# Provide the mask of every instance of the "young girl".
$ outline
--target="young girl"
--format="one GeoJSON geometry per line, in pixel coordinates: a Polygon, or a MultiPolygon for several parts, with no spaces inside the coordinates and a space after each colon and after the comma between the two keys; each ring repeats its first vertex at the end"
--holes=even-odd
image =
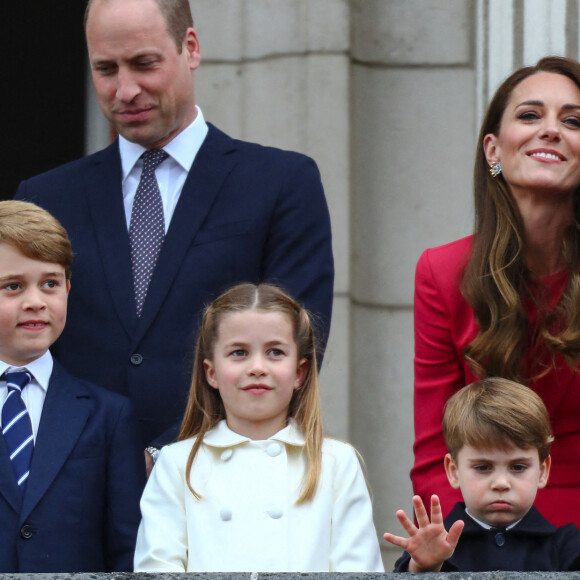
{"type": "Polygon", "coordinates": [[[142,518],[135,554],[135,570],[141,572],[228,571],[383,571],[367,485],[353,447],[322,436],[313,330],[307,312],[279,289],[270,285],[239,284],[223,294],[206,309],[199,334],[191,390],[178,442],[162,449],[141,501],[142,518]]]}

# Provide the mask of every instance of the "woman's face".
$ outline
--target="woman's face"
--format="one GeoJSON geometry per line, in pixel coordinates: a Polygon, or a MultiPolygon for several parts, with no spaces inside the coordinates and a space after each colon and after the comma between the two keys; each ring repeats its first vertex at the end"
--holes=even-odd
{"type": "Polygon", "coordinates": [[[574,192],[580,183],[580,90],[570,78],[555,73],[541,72],[524,79],[513,91],[502,117],[498,136],[491,134],[485,136],[483,144],[486,157],[489,163],[500,161],[504,178],[516,200],[531,194],[556,192],[568,194],[574,192]]]}

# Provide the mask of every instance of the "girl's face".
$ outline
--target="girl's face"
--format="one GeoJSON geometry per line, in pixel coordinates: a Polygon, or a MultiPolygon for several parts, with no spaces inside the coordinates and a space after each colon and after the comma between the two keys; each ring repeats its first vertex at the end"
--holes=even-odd
{"type": "Polygon", "coordinates": [[[307,370],[307,359],[299,360],[292,325],[288,316],[281,312],[268,312],[256,310],[248,310],[223,316],[218,328],[218,337],[214,347],[213,360],[204,359],[205,377],[212,388],[218,389],[226,411],[226,420],[230,429],[252,439],[268,439],[287,424],[289,406],[295,389],[300,387],[307,370]]]}
{"type": "Polygon", "coordinates": [[[489,134],[485,136],[483,145],[488,162],[501,161],[503,175],[517,201],[531,192],[540,191],[570,193],[576,190],[580,182],[580,90],[570,78],[554,73],[540,72],[525,79],[515,87],[503,114],[498,135],[489,134]]]}

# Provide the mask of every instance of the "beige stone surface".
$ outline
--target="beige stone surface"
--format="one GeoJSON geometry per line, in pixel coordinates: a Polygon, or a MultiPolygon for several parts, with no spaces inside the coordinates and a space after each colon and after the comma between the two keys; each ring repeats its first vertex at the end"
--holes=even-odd
{"type": "Polygon", "coordinates": [[[237,63],[212,63],[204,62],[194,76],[194,83],[196,102],[201,108],[206,120],[213,123],[225,132],[234,137],[241,137],[244,125],[244,100],[242,76],[243,66],[237,63]]]}
{"type": "Polygon", "coordinates": [[[277,54],[285,55],[306,52],[308,43],[306,22],[307,18],[306,4],[301,0],[253,0],[245,2],[244,35],[244,57],[251,59],[256,59],[277,54]]]}
{"type": "Polygon", "coordinates": [[[306,80],[305,84],[307,104],[305,108],[305,143],[301,150],[314,158],[320,169],[331,216],[333,231],[333,246],[335,261],[335,293],[342,294],[348,292],[350,284],[350,165],[349,76],[350,66],[346,55],[338,54],[315,54],[306,59],[306,80]]]}
{"type": "Polygon", "coordinates": [[[352,294],[358,302],[378,304],[411,306],[412,302],[414,270],[417,259],[424,248],[453,240],[471,231],[472,184],[472,168],[475,137],[473,130],[474,107],[473,72],[463,68],[438,69],[378,69],[373,67],[355,66],[352,74],[353,114],[352,145],[353,149],[352,214],[352,294]]]}
{"type": "Polygon", "coordinates": [[[373,490],[375,523],[379,533],[387,531],[400,532],[400,525],[394,514],[398,508],[407,509],[411,504],[412,490],[409,474],[413,461],[412,445],[414,432],[413,427],[412,395],[413,391],[412,368],[413,346],[412,312],[406,308],[396,310],[355,306],[352,313],[351,414],[351,439],[363,455],[366,462],[369,480],[373,490]]]}
{"type": "Polygon", "coordinates": [[[319,385],[320,389],[322,409],[326,432],[330,435],[345,440],[350,440],[350,417],[351,413],[350,404],[350,304],[347,297],[337,296],[334,301],[333,308],[333,317],[330,337],[328,342],[320,375],[319,385]]]}
{"type": "Polygon", "coordinates": [[[389,65],[414,64],[469,65],[473,52],[473,17],[475,2],[470,0],[351,0],[352,54],[355,59],[366,62],[377,62],[389,65]]]}
{"type": "Polygon", "coordinates": [[[349,49],[350,33],[349,4],[348,0],[302,0],[306,8],[306,24],[308,35],[308,51],[345,52],[349,49]]]}
{"type": "Polygon", "coordinates": [[[215,61],[236,61],[242,59],[244,48],[244,20],[246,0],[190,0],[190,4],[194,21],[194,26],[198,35],[201,49],[202,60],[215,61]]]}

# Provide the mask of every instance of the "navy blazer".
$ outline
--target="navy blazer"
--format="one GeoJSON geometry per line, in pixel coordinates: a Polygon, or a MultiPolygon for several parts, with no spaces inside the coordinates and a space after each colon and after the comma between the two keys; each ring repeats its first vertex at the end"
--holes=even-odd
{"type": "Polygon", "coordinates": [[[0,441],[0,573],[132,571],[134,549],[140,517],[139,502],[145,481],[143,454],[128,400],[115,394],[73,377],[55,361],[41,416],[29,477],[24,495],[19,490],[5,443],[0,441]]]}
{"type": "MultiPolygon", "coordinates": [[[[489,571],[503,570],[524,572],[529,571],[567,571],[580,569],[580,531],[573,522],[557,528],[542,516],[538,510],[533,506],[517,525],[507,531],[489,530],[482,527],[465,512],[465,503],[458,502],[444,521],[445,529],[449,529],[456,520],[463,520],[465,525],[453,555],[442,567],[442,572],[458,571],[462,572],[489,571]]],[[[394,572],[407,571],[410,555],[405,551],[403,555],[396,563],[394,572]]]]}
{"type": "Polygon", "coordinates": [[[68,231],[75,254],[67,326],[52,352],[72,373],[130,397],[139,419],[143,444],[149,443],[182,419],[190,384],[195,341],[203,307],[234,283],[267,281],[279,284],[317,316],[323,345],[330,326],[334,275],[329,213],[316,163],[304,155],[234,140],[211,125],[190,171],[174,213],[149,288],[141,318],[136,317],[132,280],[129,240],[122,196],[120,155],[117,142],[100,152],[25,181],[19,187],[16,198],[35,202],[55,215],[68,231]]]}

